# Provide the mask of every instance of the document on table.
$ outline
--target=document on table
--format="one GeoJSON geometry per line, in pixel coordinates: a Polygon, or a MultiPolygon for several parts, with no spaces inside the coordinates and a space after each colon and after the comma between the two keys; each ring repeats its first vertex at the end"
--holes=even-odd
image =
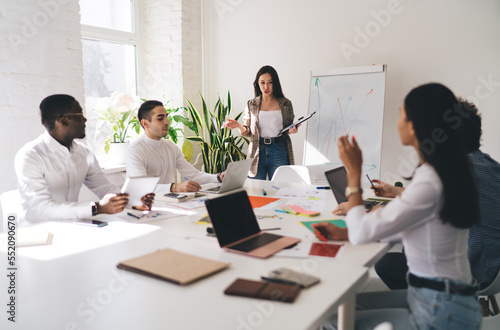
{"type": "Polygon", "coordinates": [[[324,210],[325,208],[325,201],[323,200],[303,200],[293,199],[287,203],[283,203],[283,204],[278,206],[278,208],[282,206],[284,206],[288,204],[292,204],[296,206],[300,206],[302,208],[306,210],[324,210]]]}
{"type": "Polygon", "coordinates": [[[176,207],[185,210],[190,210],[198,208],[203,208],[205,207],[205,203],[204,203],[207,198],[197,198],[185,202],[179,203],[168,203],[168,205],[176,207]]]}
{"type": "Polygon", "coordinates": [[[159,210],[143,211],[136,210],[132,209],[126,209],[122,212],[117,214],[118,217],[127,221],[135,223],[139,223],[157,220],[162,220],[170,218],[179,216],[178,214],[171,212],[159,210]]]}
{"type": "Polygon", "coordinates": [[[302,240],[299,242],[294,246],[290,248],[284,249],[276,253],[275,256],[284,257],[288,257],[305,258],[309,257],[309,253],[313,242],[313,238],[311,237],[298,237],[302,240]]]}
{"type": "Polygon", "coordinates": [[[274,195],[274,197],[285,198],[299,198],[309,200],[318,200],[323,198],[327,196],[330,192],[329,190],[313,189],[308,189],[306,190],[302,189],[298,189],[287,187],[285,188],[280,188],[274,195]]]}

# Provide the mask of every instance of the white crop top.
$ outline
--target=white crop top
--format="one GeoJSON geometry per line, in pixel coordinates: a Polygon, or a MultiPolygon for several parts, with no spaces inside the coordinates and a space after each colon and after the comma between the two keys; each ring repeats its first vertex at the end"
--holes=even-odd
{"type": "Polygon", "coordinates": [[[281,110],[271,110],[269,111],[259,111],[259,133],[260,137],[276,137],[283,127],[283,121],[282,114],[281,110]]]}

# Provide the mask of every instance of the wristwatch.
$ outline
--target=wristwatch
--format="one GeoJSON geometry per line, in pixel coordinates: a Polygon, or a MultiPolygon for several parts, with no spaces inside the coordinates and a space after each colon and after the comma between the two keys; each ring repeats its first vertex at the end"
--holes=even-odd
{"type": "Polygon", "coordinates": [[[218,173],[217,175],[217,179],[219,183],[222,183],[222,180],[220,176],[221,176],[221,173],[218,173]]]}
{"type": "Polygon", "coordinates": [[[351,187],[347,186],[345,190],[345,197],[348,198],[352,195],[355,194],[362,194],[363,192],[362,188],[358,187],[351,187]]]}
{"type": "Polygon", "coordinates": [[[92,216],[94,216],[98,214],[97,206],[96,202],[91,202],[92,214],[92,216]]]}

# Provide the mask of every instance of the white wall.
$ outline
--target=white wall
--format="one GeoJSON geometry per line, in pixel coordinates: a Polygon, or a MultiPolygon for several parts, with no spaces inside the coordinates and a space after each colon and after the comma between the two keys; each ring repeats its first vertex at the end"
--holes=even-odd
{"type": "MultiPolygon", "coordinates": [[[[14,170],[14,157],[21,146],[34,139],[45,130],[40,122],[38,106],[43,98],[54,93],[64,93],[72,95],[84,106],[84,92],[80,18],[78,0],[25,0],[21,1],[0,1],[0,100],[0,193],[16,188],[16,178],[14,170]]],[[[173,100],[172,106],[180,106],[186,97],[197,98],[202,85],[201,32],[201,0],[140,0],[144,22],[143,38],[145,70],[139,80],[139,96],[161,100],[173,100]]]]}
{"type": "MultiPolygon", "coordinates": [[[[500,39],[500,3],[494,0],[484,1],[450,0],[443,1],[377,0],[373,1],[349,0],[338,1],[324,0],[305,1],[297,0],[205,0],[204,5],[204,34],[205,94],[213,99],[220,92],[223,96],[228,89],[232,92],[234,112],[243,110],[247,100],[253,97],[252,83],[257,71],[262,65],[268,64],[277,68],[285,95],[292,100],[297,117],[306,114],[308,106],[310,70],[376,64],[387,64],[388,68],[382,156],[382,178],[393,182],[397,174],[409,175],[413,169],[410,150],[401,148],[396,128],[398,109],[408,91],[419,84],[435,81],[446,85],[458,95],[466,97],[472,96],[483,115],[483,150],[500,160],[500,130],[496,129],[500,121],[500,39]],[[357,48],[355,52],[346,56],[341,49],[342,42],[357,48]],[[363,39],[358,31],[365,31],[368,36],[363,39]]],[[[302,162],[305,129],[301,129],[298,135],[292,137],[297,164],[302,162]]]]}
{"type": "Polygon", "coordinates": [[[40,122],[38,106],[43,98],[54,93],[63,93],[73,95],[83,106],[84,102],[83,69],[81,49],[80,16],[78,2],[73,0],[50,0],[46,1],[24,0],[21,5],[19,1],[0,1],[0,86],[0,192],[16,189],[16,178],[14,170],[14,157],[19,148],[42,133],[44,129],[40,122]]]}

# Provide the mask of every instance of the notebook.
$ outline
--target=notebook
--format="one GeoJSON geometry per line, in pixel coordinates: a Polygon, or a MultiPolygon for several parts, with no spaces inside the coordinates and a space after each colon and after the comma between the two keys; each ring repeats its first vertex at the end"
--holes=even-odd
{"type": "Polygon", "coordinates": [[[147,276],[176,283],[182,285],[188,284],[197,280],[208,276],[227,268],[229,263],[212,260],[188,254],[167,248],[139,257],[122,262],[117,265],[118,268],[123,269],[147,276]]]}
{"type": "MultiPolygon", "coordinates": [[[[342,166],[325,172],[325,176],[334,195],[336,199],[338,204],[345,202],[348,200],[345,195],[345,190],[347,186],[347,172],[344,166],[342,166]]],[[[370,209],[374,206],[383,205],[387,204],[387,201],[364,200],[364,204],[366,209],[370,209]]]]}
{"type": "Polygon", "coordinates": [[[201,192],[214,193],[223,193],[232,190],[240,188],[243,186],[248,174],[253,158],[249,158],[249,159],[233,162],[228,165],[227,169],[221,184],[207,184],[202,186],[201,192]]]}
{"type": "Polygon", "coordinates": [[[204,201],[220,246],[224,249],[228,251],[261,258],[266,258],[285,248],[300,242],[300,239],[296,238],[261,232],[246,191],[241,191],[217,198],[204,201]]]}

